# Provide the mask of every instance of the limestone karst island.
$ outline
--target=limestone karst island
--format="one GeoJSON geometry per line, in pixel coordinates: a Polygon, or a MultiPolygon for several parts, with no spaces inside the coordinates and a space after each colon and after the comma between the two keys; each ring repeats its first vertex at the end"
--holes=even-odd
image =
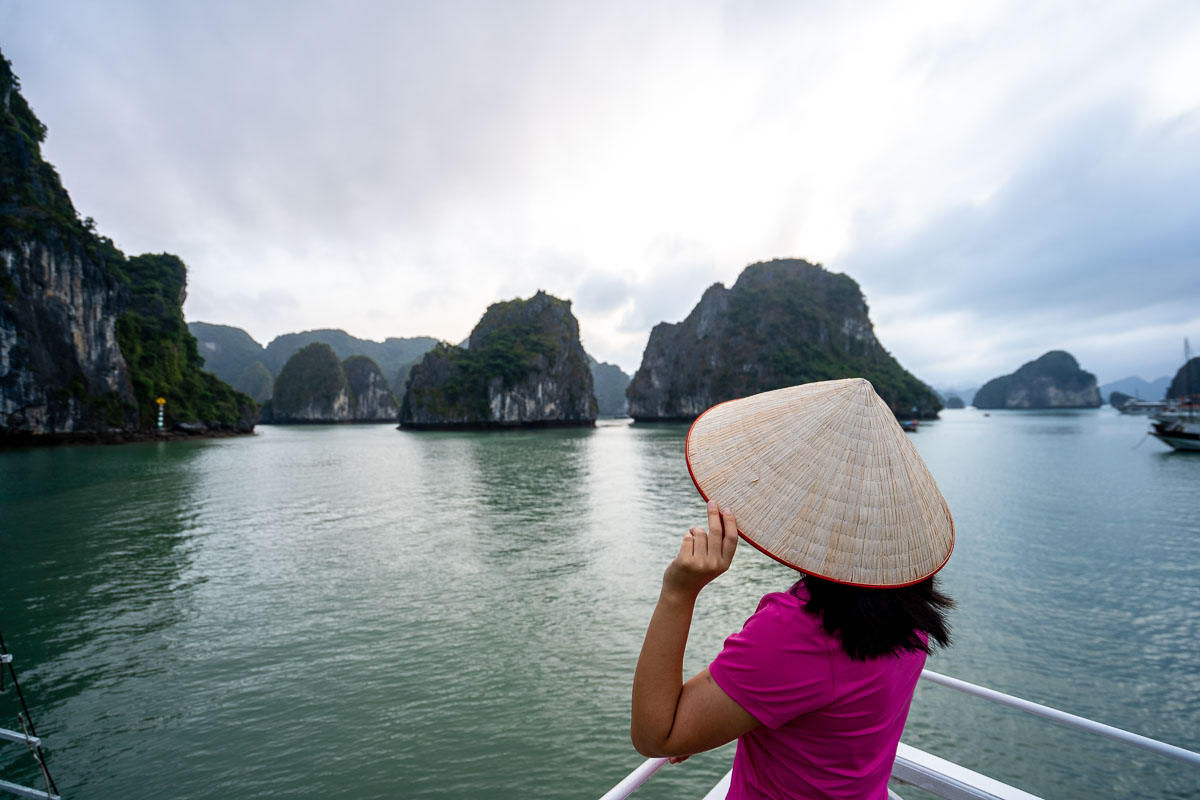
{"type": "Polygon", "coordinates": [[[986,384],[967,401],[950,394],[945,399],[902,366],[877,339],[862,292],[853,278],[801,259],[781,259],[747,265],[730,288],[718,283],[696,293],[696,305],[683,321],[658,323],[649,334],[640,365],[633,377],[586,354],[570,301],[543,292],[490,305],[468,337],[458,345],[419,335],[370,342],[333,328],[283,334],[264,346],[238,327],[183,319],[188,269],[181,258],[166,253],[127,256],[77,213],[54,168],[41,157],[46,129],[26,103],[9,63],[0,60],[0,170],[0,441],[12,444],[60,441],[121,441],[160,437],[250,434],[257,424],[397,423],[403,430],[593,425],[598,418],[627,416],[638,422],[689,421],[715,403],[793,384],[847,377],[866,377],[900,419],[935,419],[944,407],[998,409],[1091,408],[1102,402],[1094,377],[1065,352],[1054,351],[986,384]]]}

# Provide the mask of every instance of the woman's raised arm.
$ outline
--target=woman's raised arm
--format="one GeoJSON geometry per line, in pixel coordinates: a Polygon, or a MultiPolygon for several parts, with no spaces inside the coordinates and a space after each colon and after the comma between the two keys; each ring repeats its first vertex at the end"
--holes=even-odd
{"type": "Polygon", "coordinates": [[[647,756],[684,756],[723,745],[759,725],[757,720],[733,701],[712,679],[706,668],[683,684],[682,677],[683,657],[696,598],[704,586],[728,569],[738,544],[735,514],[708,501],[708,531],[694,526],[684,536],[680,551],[664,572],[662,589],[641,650],[634,678],[632,705],[631,739],[638,752],[647,756]]]}

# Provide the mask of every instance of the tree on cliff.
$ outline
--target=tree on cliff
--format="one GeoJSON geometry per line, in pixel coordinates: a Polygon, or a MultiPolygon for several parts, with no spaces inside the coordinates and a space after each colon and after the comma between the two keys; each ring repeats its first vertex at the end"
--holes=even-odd
{"type": "Polygon", "coordinates": [[[188,332],[181,312],[186,290],[186,267],[178,257],[168,254],[134,256],[120,268],[130,291],[129,309],[117,319],[117,338],[130,370],[141,428],[149,428],[156,424],[156,397],[166,398],[165,416],[169,420],[206,422],[232,427],[253,416],[255,404],[249,397],[235,391],[213,374],[203,370],[203,361],[198,352],[196,339],[188,332]]]}

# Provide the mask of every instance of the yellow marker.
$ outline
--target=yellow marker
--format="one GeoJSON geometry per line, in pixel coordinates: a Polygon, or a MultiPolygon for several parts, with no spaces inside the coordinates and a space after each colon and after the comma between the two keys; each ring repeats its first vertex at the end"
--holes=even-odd
{"type": "Polygon", "coordinates": [[[160,406],[165,404],[166,400],[162,397],[158,397],[155,402],[160,406]]]}

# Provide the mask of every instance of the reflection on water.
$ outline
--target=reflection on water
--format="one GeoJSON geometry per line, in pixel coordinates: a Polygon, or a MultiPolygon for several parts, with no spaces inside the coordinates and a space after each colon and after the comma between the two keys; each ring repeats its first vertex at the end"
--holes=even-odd
{"type": "MultiPolygon", "coordinates": [[[[663,571],[687,527],[705,518],[681,457],[687,425],[605,425],[596,428],[487,433],[399,432],[390,426],[268,427],[252,438],[105,448],[60,448],[0,453],[0,620],[48,746],[59,787],[71,798],[179,797],[596,797],[641,761],[628,744],[629,681],[663,571]]],[[[931,660],[930,667],[1195,749],[1200,742],[1200,519],[1193,502],[1200,457],[1175,457],[1144,437],[1145,421],[1103,411],[1026,414],[950,411],[912,437],[947,496],[956,524],[957,546],[943,579],[957,601],[954,647],[931,660]]],[[[904,740],[1049,797],[1199,797],[1195,772],[931,686],[921,686],[904,740]]],[[[795,573],[744,546],[729,573],[706,590],[696,613],[685,670],[700,670],[753,610],[761,593],[789,586],[795,573]]],[[[730,764],[728,747],[661,773],[637,794],[646,798],[700,796],[730,764]]],[[[0,746],[0,776],[34,782],[27,753],[0,746]]],[[[0,696],[0,715],[9,716],[12,692],[0,696]]]]}

